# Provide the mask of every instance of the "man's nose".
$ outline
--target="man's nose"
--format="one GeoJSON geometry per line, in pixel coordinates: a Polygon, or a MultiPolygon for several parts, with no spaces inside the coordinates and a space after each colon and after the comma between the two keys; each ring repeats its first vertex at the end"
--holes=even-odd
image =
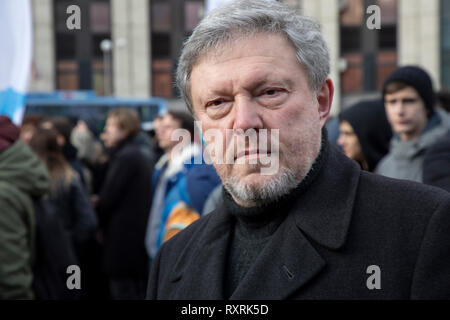
{"type": "Polygon", "coordinates": [[[233,127],[234,130],[239,129],[245,130],[250,129],[261,129],[264,127],[262,119],[260,114],[262,111],[260,106],[249,98],[245,97],[235,98],[234,109],[235,115],[233,127]]]}
{"type": "Polygon", "coordinates": [[[405,108],[404,104],[402,100],[400,100],[396,102],[394,108],[395,106],[395,110],[397,114],[401,114],[400,115],[404,113],[405,108]]]}

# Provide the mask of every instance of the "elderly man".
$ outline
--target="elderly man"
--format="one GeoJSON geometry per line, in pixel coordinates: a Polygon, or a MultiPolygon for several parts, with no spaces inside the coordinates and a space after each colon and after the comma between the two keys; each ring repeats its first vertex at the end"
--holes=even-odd
{"type": "Polygon", "coordinates": [[[161,248],[152,266],[147,296],[151,299],[371,299],[450,298],[450,196],[442,191],[410,182],[397,181],[365,172],[354,162],[328,144],[324,127],[332,103],[333,85],[329,78],[329,57],[327,47],[316,23],[297,14],[278,1],[233,1],[213,12],[201,22],[185,45],[179,62],[177,78],[180,91],[204,130],[214,129],[223,132],[223,140],[215,139],[209,142],[222,146],[227,159],[237,139],[229,139],[230,132],[238,135],[251,129],[257,132],[279,130],[278,139],[271,139],[269,149],[247,147],[234,155],[234,162],[215,161],[215,167],[224,185],[224,205],[194,223],[169,241],[161,248]],[[278,170],[270,174],[261,173],[268,165],[263,156],[266,151],[278,161],[278,170]]]}

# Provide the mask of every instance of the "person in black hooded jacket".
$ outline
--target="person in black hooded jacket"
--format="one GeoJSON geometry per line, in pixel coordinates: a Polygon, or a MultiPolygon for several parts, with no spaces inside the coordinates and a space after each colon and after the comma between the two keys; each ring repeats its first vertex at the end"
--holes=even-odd
{"type": "Polygon", "coordinates": [[[392,131],[389,125],[385,112],[383,102],[379,100],[372,100],[362,101],[345,110],[339,115],[340,125],[340,133],[338,143],[346,155],[360,164],[362,169],[373,172],[377,164],[389,150],[389,142],[392,136],[392,131]]]}

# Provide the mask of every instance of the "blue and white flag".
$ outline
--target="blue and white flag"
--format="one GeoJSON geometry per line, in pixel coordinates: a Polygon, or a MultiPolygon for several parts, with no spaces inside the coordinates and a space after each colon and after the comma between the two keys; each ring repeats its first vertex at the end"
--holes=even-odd
{"type": "Polygon", "coordinates": [[[30,0],[1,0],[0,3],[0,114],[9,116],[15,124],[20,125],[25,109],[25,98],[28,85],[31,68],[32,52],[32,22],[30,0]]]}

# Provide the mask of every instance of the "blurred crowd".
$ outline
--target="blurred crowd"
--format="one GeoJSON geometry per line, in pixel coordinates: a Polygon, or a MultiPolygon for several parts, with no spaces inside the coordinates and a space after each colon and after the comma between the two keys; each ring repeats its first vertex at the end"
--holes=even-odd
{"type": "Polygon", "coordinates": [[[194,120],[185,112],[170,112],[156,116],[153,129],[147,132],[142,130],[138,113],[131,108],[116,108],[109,112],[103,129],[81,120],[74,121],[66,117],[48,117],[38,114],[26,115],[19,129],[6,116],[0,116],[0,204],[2,211],[0,218],[0,258],[2,265],[0,280],[0,298],[5,299],[144,299],[148,274],[152,259],[162,243],[202,215],[205,202],[211,190],[219,184],[219,179],[211,164],[194,165],[190,159],[202,154],[202,149],[194,135],[194,120]],[[67,283],[68,276],[67,267],[72,265],[79,266],[82,273],[80,290],[68,290],[67,283]],[[180,152],[174,149],[178,142],[170,139],[176,129],[187,129],[193,138],[180,152]]]}
{"type": "Polygon", "coordinates": [[[442,90],[437,93],[434,92],[431,78],[425,70],[416,66],[407,66],[396,69],[386,80],[382,90],[382,99],[360,101],[342,112],[338,116],[327,123],[330,141],[338,145],[348,157],[358,162],[362,169],[392,178],[415,181],[439,187],[450,192],[450,91],[442,90]]]}
{"type": "MultiPolygon", "coordinates": [[[[194,221],[214,210],[222,200],[222,186],[214,168],[204,163],[195,165],[194,158],[203,156],[202,139],[195,135],[194,120],[188,113],[170,111],[155,117],[152,130],[145,131],[141,129],[139,116],[135,109],[117,108],[109,112],[103,128],[79,119],[31,114],[25,116],[19,129],[6,117],[0,115],[0,259],[1,263],[0,286],[0,299],[144,299],[146,290],[148,274],[152,261],[162,244],[194,221]],[[67,290],[67,267],[71,265],[79,266],[81,271],[81,290],[67,290]],[[176,147],[179,141],[171,139],[176,129],[183,129],[190,133],[191,141],[182,149],[176,147]]],[[[443,91],[436,96],[429,75],[422,68],[410,66],[400,68],[393,72],[383,86],[382,99],[358,102],[327,123],[329,140],[340,147],[345,154],[359,163],[362,169],[394,178],[412,180],[437,186],[450,191],[450,93],[443,91]]]]}

